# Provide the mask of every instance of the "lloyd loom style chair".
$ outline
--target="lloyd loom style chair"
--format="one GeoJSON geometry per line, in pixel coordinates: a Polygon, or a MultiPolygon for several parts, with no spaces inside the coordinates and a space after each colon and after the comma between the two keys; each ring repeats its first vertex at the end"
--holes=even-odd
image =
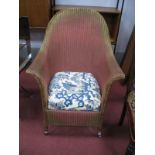
{"type": "Polygon", "coordinates": [[[98,136],[101,136],[101,132],[104,118],[104,113],[110,88],[113,82],[124,78],[124,74],[117,63],[114,57],[109,36],[109,32],[105,20],[100,14],[93,10],[80,8],[73,8],[60,11],[52,18],[48,25],[43,43],[39,53],[27,71],[35,77],[39,84],[41,93],[44,121],[44,134],[48,134],[48,125],[77,126],[89,126],[98,128],[98,136]]]}

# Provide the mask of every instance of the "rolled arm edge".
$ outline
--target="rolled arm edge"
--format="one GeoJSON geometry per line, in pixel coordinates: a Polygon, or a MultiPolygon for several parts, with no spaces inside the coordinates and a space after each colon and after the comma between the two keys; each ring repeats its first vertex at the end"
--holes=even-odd
{"type": "Polygon", "coordinates": [[[115,81],[122,80],[125,78],[125,75],[121,69],[118,64],[115,66],[115,70],[111,71],[113,70],[111,70],[110,74],[106,80],[105,81],[104,85],[102,87],[102,92],[101,107],[101,112],[103,115],[107,104],[107,103],[110,91],[112,85],[115,81]]]}
{"type": "Polygon", "coordinates": [[[107,80],[109,82],[107,83],[112,82],[116,80],[120,80],[125,78],[125,75],[117,62],[113,54],[112,53],[109,57],[109,60],[107,65],[108,67],[109,72],[109,76],[107,80]]]}

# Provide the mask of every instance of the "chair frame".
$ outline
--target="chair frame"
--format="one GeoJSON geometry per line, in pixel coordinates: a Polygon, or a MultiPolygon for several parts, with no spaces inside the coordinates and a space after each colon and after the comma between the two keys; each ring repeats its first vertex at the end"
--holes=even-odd
{"type": "Polygon", "coordinates": [[[125,76],[121,69],[116,61],[115,57],[114,57],[111,45],[108,28],[104,19],[99,13],[95,11],[90,9],[78,8],[71,8],[73,9],[69,9],[63,10],[59,12],[52,18],[47,27],[45,37],[43,42],[39,53],[35,59],[32,64],[27,70],[26,72],[30,74],[36,79],[38,83],[40,88],[41,94],[43,113],[44,135],[48,134],[48,127],[51,123],[51,125],[68,126],[83,126],[96,127],[98,130],[98,136],[101,137],[101,132],[102,134],[104,116],[105,108],[107,104],[107,102],[109,91],[113,82],[117,80],[120,80],[125,78],[125,76]],[[103,32],[103,37],[104,37],[108,38],[105,40],[108,50],[108,65],[110,72],[104,80],[103,78],[104,84],[105,82],[102,93],[101,107],[99,112],[76,111],[55,110],[49,109],[48,108],[48,95],[47,91],[49,83],[47,83],[45,79],[44,74],[48,74],[44,68],[43,70],[44,63],[46,59],[44,52],[46,51],[46,49],[48,42],[49,35],[51,34],[53,28],[62,17],[67,14],[72,14],[76,13],[76,15],[87,14],[95,16],[95,17],[101,24],[104,31],[103,32]]]}

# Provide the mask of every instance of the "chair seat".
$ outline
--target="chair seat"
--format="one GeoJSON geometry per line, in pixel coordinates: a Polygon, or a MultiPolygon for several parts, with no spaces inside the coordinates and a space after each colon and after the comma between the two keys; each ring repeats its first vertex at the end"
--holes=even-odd
{"type": "Polygon", "coordinates": [[[48,97],[48,109],[68,110],[73,110],[78,111],[82,110],[89,111],[99,111],[101,100],[100,89],[97,81],[91,73],[79,72],[57,72],[52,79],[49,86],[48,97]]]}

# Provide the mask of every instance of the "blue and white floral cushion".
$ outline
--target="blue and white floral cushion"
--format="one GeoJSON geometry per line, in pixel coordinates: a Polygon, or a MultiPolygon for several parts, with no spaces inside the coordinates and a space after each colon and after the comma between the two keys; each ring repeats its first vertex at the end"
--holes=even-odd
{"type": "Polygon", "coordinates": [[[99,86],[97,81],[91,73],[79,72],[59,72],[55,74],[51,81],[49,86],[49,90],[48,95],[49,93],[48,100],[48,109],[70,110],[74,110],[79,111],[77,110],[95,111],[99,111],[101,100],[101,98],[99,86]]]}

